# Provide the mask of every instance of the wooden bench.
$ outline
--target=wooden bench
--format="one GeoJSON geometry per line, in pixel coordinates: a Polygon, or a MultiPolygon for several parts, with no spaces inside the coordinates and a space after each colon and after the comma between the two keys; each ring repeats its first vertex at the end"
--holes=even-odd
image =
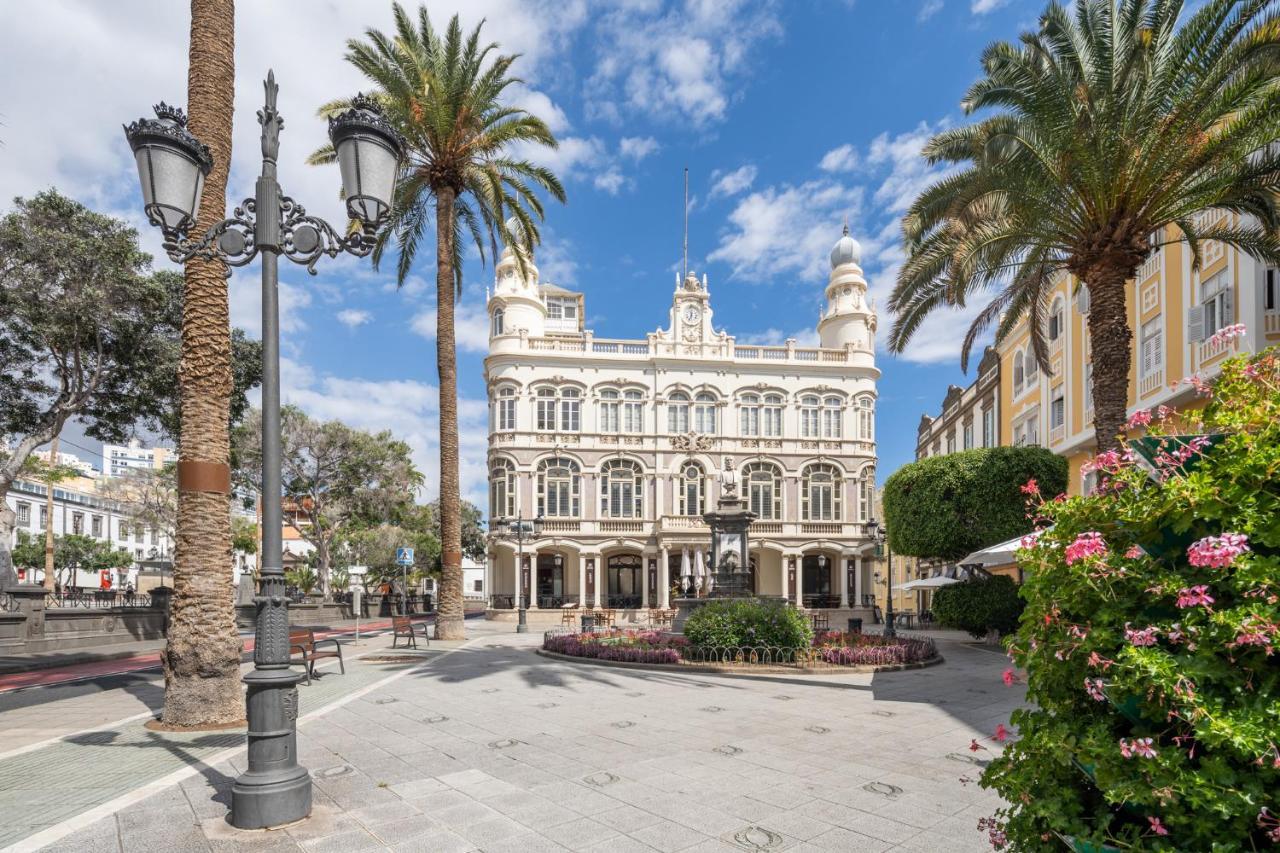
{"type": "Polygon", "coordinates": [[[302,663],[306,676],[306,683],[310,685],[316,661],[329,658],[335,658],[339,661],[341,674],[345,674],[345,666],[342,656],[340,643],[336,638],[316,639],[314,630],[309,628],[292,628],[289,635],[291,663],[302,663]],[[322,643],[333,643],[334,650],[319,650],[317,646],[322,643]],[[297,659],[292,658],[296,653],[297,659]]]}
{"type": "MultiPolygon", "coordinates": [[[[406,638],[406,648],[412,648],[416,650],[417,633],[412,619],[408,616],[398,616],[392,618],[393,638],[392,648],[396,648],[401,637],[406,638]]],[[[429,644],[429,640],[424,632],[423,639],[429,644]]]]}

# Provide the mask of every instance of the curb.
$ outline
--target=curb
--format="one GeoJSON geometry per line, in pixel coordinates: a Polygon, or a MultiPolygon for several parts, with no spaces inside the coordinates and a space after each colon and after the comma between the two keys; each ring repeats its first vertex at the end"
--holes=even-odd
{"type": "Polygon", "coordinates": [[[680,664],[651,664],[623,661],[616,661],[570,656],[539,648],[534,650],[537,655],[559,661],[600,666],[674,672],[724,674],[744,676],[788,674],[816,675],[820,676],[892,672],[920,669],[945,663],[945,658],[940,654],[925,661],[909,664],[845,666],[833,665],[823,669],[754,664],[730,665],[690,663],[680,664]]]}

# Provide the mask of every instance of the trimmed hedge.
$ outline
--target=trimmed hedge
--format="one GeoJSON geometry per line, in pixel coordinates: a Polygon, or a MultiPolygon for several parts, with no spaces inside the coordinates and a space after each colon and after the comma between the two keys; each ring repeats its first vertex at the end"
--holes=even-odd
{"type": "Polygon", "coordinates": [[[925,459],[905,465],[887,479],[884,488],[883,507],[892,552],[909,556],[955,560],[972,552],[1029,532],[1033,526],[1026,514],[1025,496],[1019,489],[1031,479],[1036,479],[1041,493],[1050,496],[1065,492],[1068,476],[1066,460],[1041,447],[998,447],[964,451],[925,459]]]}
{"type": "Polygon", "coordinates": [[[976,638],[982,638],[992,630],[999,631],[1002,636],[1016,631],[1025,605],[1013,580],[1005,575],[964,581],[937,589],[932,598],[932,611],[939,624],[945,627],[966,631],[976,638]]]}
{"type": "Polygon", "coordinates": [[[813,632],[809,619],[802,611],[789,607],[785,602],[750,598],[713,601],[695,610],[688,618],[684,626],[684,634],[694,646],[718,647],[769,646],[783,648],[808,648],[812,642],[813,632]]]}

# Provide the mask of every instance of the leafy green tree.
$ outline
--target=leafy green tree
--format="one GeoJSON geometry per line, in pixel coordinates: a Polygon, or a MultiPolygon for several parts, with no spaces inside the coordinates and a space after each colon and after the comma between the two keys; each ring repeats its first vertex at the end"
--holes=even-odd
{"type": "MultiPolygon", "coordinates": [[[[354,429],[339,421],[317,421],[295,407],[285,406],[281,411],[283,496],[305,520],[298,530],[314,547],[321,587],[326,590],[335,545],[344,527],[374,525],[397,516],[413,503],[414,492],[424,480],[412,463],[410,446],[385,431],[375,434],[354,429]]],[[[261,454],[260,412],[252,410],[236,436],[241,445],[236,455],[242,478],[260,490],[261,454]]]]}
{"type": "MultiPolygon", "coordinates": [[[[91,573],[109,569],[124,569],[133,565],[133,556],[126,550],[114,548],[109,542],[101,541],[88,536],[69,534],[54,537],[54,572],[59,575],[64,585],[74,584],[74,570],[79,569],[91,573]]],[[[45,544],[43,536],[37,537],[19,529],[16,546],[12,550],[14,565],[33,570],[45,566],[45,544]]]]}
{"type": "Polygon", "coordinates": [[[897,555],[955,560],[977,550],[1029,532],[1034,524],[1027,516],[1027,495],[1020,490],[1029,480],[1036,479],[1039,491],[1052,496],[1066,491],[1067,465],[1065,459],[1042,447],[1000,447],[969,450],[924,459],[903,466],[884,483],[883,503],[890,548],[897,555]]]}
{"type": "Polygon", "coordinates": [[[1073,12],[1054,1],[1043,11],[1038,32],[1023,33],[1019,45],[996,41],[983,54],[983,74],[961,102],[966,113],[987,113],[980,122],[939,132],[922,150],[929,162],[950,164],[954,169],[918,196],[902,221],[907,257],[888,305],[897,314],[889,340],[891,351],[902,352],[929,313],[941,306],[961,306],[987,289],[996,293],[976,319],[964,343],[963,360],[979,334],[995,322],[998,341],[1027,318],[1037,359],[1048,369],[1044,331],[1052,287],[1061,274],[1071,273],[1087,288],[1096,436],[1100,449],[1116,449],[1125,422],[1132,339],[1125,286],[1151,252],[1167,241],[1186,240],[1197,268],[1205,241],[1218,241],[1274,265],[1280,263],[1278,196],[1280,183],[1280,69],[1280,33],[1272,0],[1211,0],[1190,11],[1181,0],[1076,0],[1073,12]],[[1201,220],[1197,213],[1231,214],[1201,220]]]}
{"type": "Polygon", "coordinates": [[[382,524],[373,526],[353,525],[343,530],[339,547],[345,565],[363,565],[370,568],[364,579],[366,586],[375,586],[385,580],[401,579],[405,574],[417,579],[438,571],[440,542],[427,526],[405,526],[394,524],[382,524]],[[403,546],[414,548],[414,563],[406,574],[396,561],[396,549],[403,546]]]}
{"type": "Polygon", "coordinates": [[[966,631],[976,638],[999,635],[1006,635],[1017,629],[1025,603],[1019,596],[1017,584],[1008,576],[996,576],[988,578],[973,579],[938,588],[933,595],[930,609],[943,627],[966,631]]]}
{"type": "MultiPolygon", "coordinates": [[[[505,244],[524,247],[518,255],[522,266],[539,239],[536,221],[544,217],[538,189],[563,202],[563,187],[552,171],[511,154],[518,145],[556,147],[556,140],[543,120],[504,101],[508,88],[521,81],[509,75],[516,55],[493,55],[498,45],[481,43],[481,24],[465,36],[456,14],[442,36],[433,26],[425,6],[419,8],[416,21],[398,4],[393,5],[395,30],[391,36],[370,28],[364,40],[350,39],[346,58],[376,87],[375,96],[407,143],[408,157],[396,191],[389,228],[382,233],[372,258],[377,266],[390,242],[398,246],[397,276],[402,284],[409,275],[426,229],[434,223],[437,309],[437,363],[439,378],[441,534],[443,567],[436,635],[441,639],[462,639],[465,635],[461,566],[462,544],[459,473],[455,324],[455,299],[462,287],[462,234],[468,234],[484,260],[486,247],[496,256],[498,235],[505,244]]],[[[310,163],[329,163],[336,158],[331,145],[313,153],[310,163]]],[[[348,106],[350,98],[321,107],[327,116],[348,106]]]]}
{"type": "Polygon", "coordinates": [[[175,541],[177,533],[178,494],[176,464],[170,463],[158,469],[145,468],[131,469],[123,476],[106,479],[99,486],[100,493],[120,506],[130,524],[158,531],[170,542],[175,541]]]}
{"type": "MultiPolygon", "coordinates": [[[[483,511],[468,501],[462,500],[460,506],[462,554],[474,561],[483,561],[487,553],[486,533],[483,524],[483,511]]],[[[430,529],[439,540],[441,536],[441,516],[439,500],[429,503],[426,508],[430,518],[430,529]]]]}

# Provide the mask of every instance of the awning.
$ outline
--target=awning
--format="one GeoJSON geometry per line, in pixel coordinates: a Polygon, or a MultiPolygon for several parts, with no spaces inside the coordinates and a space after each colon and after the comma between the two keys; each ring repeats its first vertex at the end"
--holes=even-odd
{"type": "Polygon", "coordinates": [[[939,575],[921,579],[913,580],[895,587],[899,590],[928,589],[941,587],[952,584],[957,583],[960,579],[939,575]]]}
{"type": "Polygon", "coordinates": [[[956,562],[961,566],[970,565],[977,565],[982,567],[1007,565],[1012,564],[1016,561],[1015,553],[1021,546],[1022,535],[1001,543],[974,552],[956,562]]]}

